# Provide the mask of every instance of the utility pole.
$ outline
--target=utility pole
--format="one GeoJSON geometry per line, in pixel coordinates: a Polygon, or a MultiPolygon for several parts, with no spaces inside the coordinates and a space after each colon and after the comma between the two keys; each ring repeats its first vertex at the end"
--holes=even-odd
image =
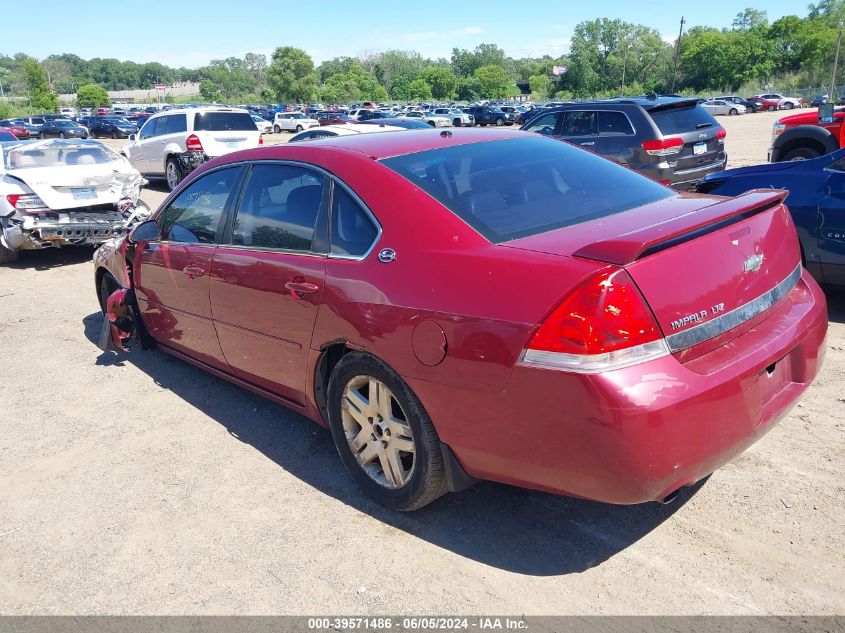
{"type": "Polygon", "coordinates": [[[831,80],[830,98],[835,103],[838,99],[838,94],[836,91],[836,87],[835,80],[842,36],[843,22],[839,20],[838,25],[838,32],[837,45],[831,80]]]}
{"type": "Polygon", "coordinates": [[[678,38],[676,42],[676,47],[672,80],[671,93],[675,94],[675,89],[676,77],[679,60],[680,48],[682,35],[685,22],[684,18],[682,17],[680,22],[680,26],[678,38]]]}

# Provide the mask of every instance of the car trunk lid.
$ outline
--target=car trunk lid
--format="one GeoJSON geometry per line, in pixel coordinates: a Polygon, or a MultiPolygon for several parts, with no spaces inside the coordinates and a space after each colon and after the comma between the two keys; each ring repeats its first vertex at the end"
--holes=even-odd
{"type": "MultiPolygon", "coordinates": [[[[601,237],[570,250],[573,244],[566,229],[511,242],[507,246],[573,256],[625,268],[644,296],[673,352],[679,352],[726,333],[741,333],[740,326],[765,311],[794,286],[801,274],[800,251],[791,217],[783,202],[786,191],[753,190],[735,198],[699,197],[697,206],[693,196],[683,196],[673,199],[683,211],[674,215],[667,212],[672,204],[661,203],[662,216],[653,209],[640,215],[650,220],[638,227],[616,230],[606,221],[600,229],[581,225],[582,230],[601,237]]],[[[617,217],[616,226],[624,227],[639,210],[635,209],[617,217]]]]}
{"type": "Polygon", "coordinates": [[[112,205],[122,198],[137,192],[136,187],[140,186],[141,176],[135,172],[118,171],[113,163],[99,165],[67,165],[51,168],[31,168],[17,169],[8,175],[21,181],[35,193],[52,210],[64,210],[101,205],[112,205]]]}

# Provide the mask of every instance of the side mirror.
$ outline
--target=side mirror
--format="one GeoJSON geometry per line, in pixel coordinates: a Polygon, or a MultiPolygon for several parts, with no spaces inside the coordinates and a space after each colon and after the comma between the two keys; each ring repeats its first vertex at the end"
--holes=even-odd
{"type": "Polygon", "coordinates": [[[134,141],[136,140],[136,136],[135,134],[131,134],[128,136],[128,140],[130,141],[134,141]]]}
{"type": "Polygon", "coordinates": [[[834,119],[834,103],[826,103],[819,106],[818,111],[818,123],[832,123],[834,119]]]}
{"type": "Polygon", "coordinates": [[[137,225],[131,230],[127,238],[130,243],[141,243],[161,239],[161,231],[157,224],[154,220],[148,220],[137,225]]]}

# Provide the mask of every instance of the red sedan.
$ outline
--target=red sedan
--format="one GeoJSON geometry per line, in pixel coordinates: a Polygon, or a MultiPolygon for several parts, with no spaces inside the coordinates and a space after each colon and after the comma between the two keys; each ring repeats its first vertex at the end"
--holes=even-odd
{"type": "Polygon", "coordinates": [[[13,123],[9,121],[0,121],[0,128],[14,135],[18,140],[25,140],[30,138],[30,133],[27,128],[13,123]]]}
{"type": "Polygon", "coordinates": [[[391,508],[412,511],[479,478],[621,504],[665,499],[726,463],[774,426],[811,382],[820,367],[827,324],[824,294],[802,267],[797,235],[780,191],[758,190],[733,198],[679,193],[589,152],[558,141],[515,131],[462,129],[348,136],[237,152],[212,160],[191,174],[146,223],[138,225],[128,238],[101,248],[95,258],[97,287],[107,318],[102,339],[120,347],[136,338],[294,409],[330,429],[344,465],[367,493],[391,508]]]}

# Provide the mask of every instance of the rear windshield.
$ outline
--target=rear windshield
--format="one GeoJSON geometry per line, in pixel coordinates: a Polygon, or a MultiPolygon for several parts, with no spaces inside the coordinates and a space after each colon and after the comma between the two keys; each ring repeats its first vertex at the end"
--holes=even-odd
{"type": "Polygon", "coordinates": [[[682,134],[700,129],[708,128],[717,124],[713,116],[701,107],[696,106],[692,107],[670,108],[648,112],[663,135],[669,135],[682,134]]]}
{"type": "Polygon", "coordinates": [[[428,193],[492,242],[497,243],[537,234],[618,213],[674,195],[672,191],[653,181],[603,158],[560,141],[538,137],[481,142],[436,149],[385,159],[382,163],[428,193]]]}
{"type": "Polygon", "coordinates": [[[245,112],[206,112],[195,114],[195,120],[194,129],[200,131],[256,131],[255,125],[249,114],[245,112]]]}

